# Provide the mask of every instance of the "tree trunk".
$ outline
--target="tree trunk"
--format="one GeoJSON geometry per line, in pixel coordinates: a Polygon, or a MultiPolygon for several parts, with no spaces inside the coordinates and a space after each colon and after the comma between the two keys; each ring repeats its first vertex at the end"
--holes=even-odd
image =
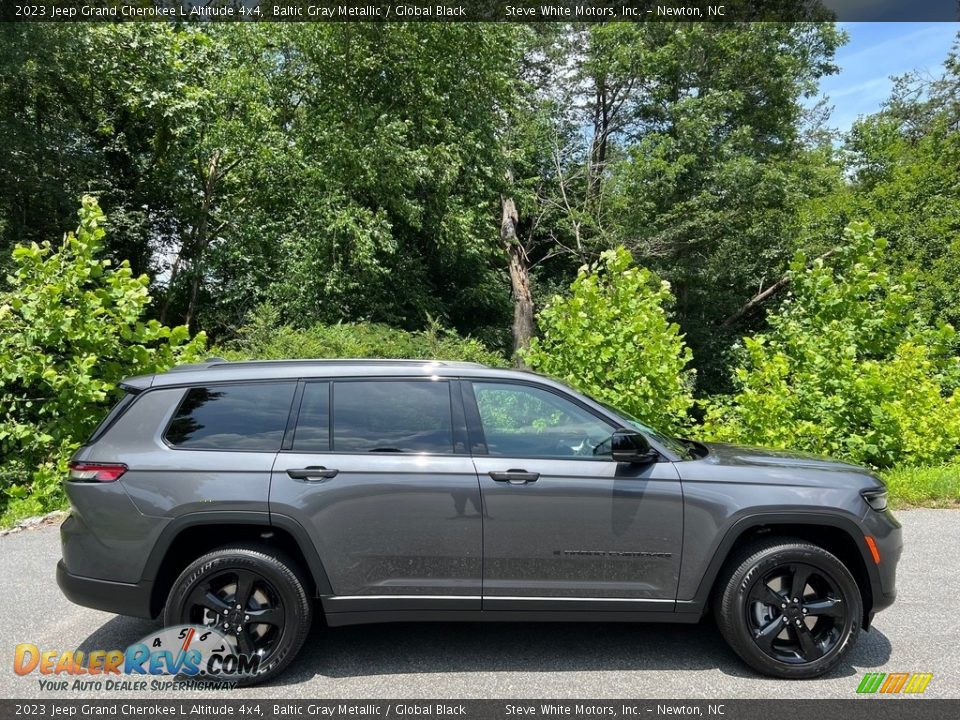
{"type": "Polygon", "coordinates": [[[593,138],[591,142],[590,159],[588,171],[588,193],[592,196],[598,195],[606,161],[610,126],[610,108],[608,102],[608,96],[605,82],[600,82],[595,94],[595,106],[593,110],[593,138]]]}
{"type": "Polygon", "coordinates": [[[160,314],[159,321],[162,325],[167,325],[168,315],[172,299],[173,290],[179,271],[184,252],[184,244],[182,241],[177,253],[175,260],[172,266],[166,289],[166,293],[160,314]]]}
{"type": "Polygon", "coordinates": [[[197,310],[197,301],[204,271],[202,260],[204,252],[210,241],[208,233],[210,213],[219,178],[219,165],[222,153],[218,150],[212,156],[208,164],[204,185],[204,192],[199,215],[199,221],[196,230],[196,252],[192,265],[191,287],[185,319],[185,324],[193,331],[193,325],[197,310]]]}
{"type": "Polygon", "coordinates": [[[534,324],[534,306],[529,281],[529,265],[527,256],[517,234],[518,216],[515,203],[511,196],[501,195],[501,208],[502,212],[500,233],[504,248],[508,258],[509,270],[514,307],[514,318],[512,327],[514,360],[518,365],[523,363],[519,357],[519,350],[528,348],[533,334],[534,324]]]}
{"type": "Polygon", "coordinates": [[[197,302],[203,269],[201,259],[199,256],[196,261],[197,266],[194,270],[191,281],[191,287],[188,304],[187,311],[184,322],[187,325],[191,332],[195,332],[195,316],[197,309],[197,302]]]}

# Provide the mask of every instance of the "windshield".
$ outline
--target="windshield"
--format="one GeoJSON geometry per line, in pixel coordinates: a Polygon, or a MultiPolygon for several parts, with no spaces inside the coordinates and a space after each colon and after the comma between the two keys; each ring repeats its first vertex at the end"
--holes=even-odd
{"type": "Polygon", "coordinates": [[[690,459],[695,456],[692,452],[681,440],[667,435],[646,425],[638,419],[629,413],[602,401],[597,400],[595,401],[607,408],[625,421],[627,425],[631,426],[649,436],[651,436],[658,442],[675,453],[680,457],[686,459],[690,459]]]}

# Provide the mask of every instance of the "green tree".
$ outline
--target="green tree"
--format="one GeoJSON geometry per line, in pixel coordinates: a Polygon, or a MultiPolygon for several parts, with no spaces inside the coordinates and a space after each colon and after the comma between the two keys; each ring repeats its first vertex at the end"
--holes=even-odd
{"type": "Polygon", "coordinates": [[[509,102],[514,65],[516,28],[481,24],[416,24],[392,26],[333,24],[288,26],[279,40],[278,91],[297,98],[286,127],[292,142],[279,196],[289,202],[264,206],[273,213],[265,229],[278,253],[276,271],[263,296],[283,311],[283,320],[301,326],[363,319],[412,330],[425,328],[430,316],[466,334],[501,336],[509,306],[504,279],[500,274],[495,215],[502,168],[497,147],[498,110],[509,102]]]}
{"type": "Polygon", "coordinates": [[[917,294],[927,318],[960,324],[960,294],[956,281],[960,268],[960,99],[960,44],[956,43],[946,62],[944,75],[931,80],[913,73],[898,79],[892,96],[883,110],[856,123],[847,139],[846,148],[852,182],[853,212],[869,220],[890,243],[890,258],[895,267],[917,271],[917,294]]]}
{"type": "Polygon", "coordinates": [[[503,170],[496,138],[502,109],[510,105],[518,27],[502,25],[356,25],[212,25],[175,27],[158,24],[82,25],[0,27],[0,127],[7,141],[0,150],[0,243],[9,248],[17,240],[40,240],[62,226],[82,192],[97,193],[111,218],[106,255],[130,259],[134,271],[153,274],[158,304],[150,311],[164,322],[186,321],[222,336],[242,325],[250,309],[268,300],[284,310],[286,320],[302,325],[366,319],[410,329],[426,328],[428,314],[459,330],[502,342],[509,301],[494,216],[503,170]]]}
{"type": "Polygon", "coordinates": [[[955,391],[960,374],[960,360],[949,351],[955,334],[951,325],[929,326],[915,307],[916,275],[908,273],[901,276],[889,269],[886,240],[876,239],[872,227],[856,222],[845,231],[842,244],[828,262],[821,258],[811,264],[799,253],[791,264],[791,292],[781,308],[768,316],[769,331],[743,339],[734,373],[736,393],[708,401],[704,433],[714,439],[776,447],[801,449],[887,468],[898,463],[934,463],[954,457],[960,443],[960,400],[955,391]]]}
{"type": "Polygon", "coordinates": [[[702,391],[724,387],[726,351],[735,338],[721,323],[756,293],[781,277],[801,240],[803,214],[808,203],[833,193],[844,180],[827,147],[809,147],[805,141],[803,98],[816,92],[819,77],[836,71],[832,55],[845,36],[829,23],[756,23],[743,26],[649,23],[626,27],[613,23],[591,27],[592,42],[598,46],[597,58],[588,66],[600,89],[620,88],[607,115],[609,129],[600,134],[619,141],[622,160],[608,158],[617,148],[604,150],[603,166],[609,174],[607,193],[615,194],[620,236],[639,261],[670,281],[677,298],[676,314],[694,352],[702,391]]]}
{"type": "Polygon", "coordinates": [[[280,323],[280,313],[272,306],[264,305],[251,315],[249,323],[239,330],[236,338],[213,350],[214,354],[237,360],[259,359],[320,358],[373,358],[454,360],[476,362],[496,366],[506,364],[503,356],[488,349],[476,339],[460,336],[434,322],[426,330],[406,331],[380,324],[364,322],[321,325],[305,328],[297,328],[280,323]]]}
{"type": "Polygon", "coordinates": [[[115,25],[0,27],[0,130],[6,140],[0,150],[0,241],[7,256],[14,243],[38,241],[54,236],[71,220],[81,193],[95,193],[109,214],[110,232],[104,252],[115,259],[128,258],[135,273],[162,270],[164,252],[173,247],[196,215],[185,211],[184,200],[196,204],[183,185],[191,180],[182,151],[188,128],[199,126],[203,106],[196,90],[212,64],[202,52],[204,35],[194,30],[134,23],[115,25]]]}
{"type": "Polygon", "coordinates": [[[147,276],[135,276],[126,261],[114,268],[110,260],[102,257],[104,217],[93,197],[83,199],[77,233],[69,233],[58,248],[48,243],[17,246],[13,252],[14,270],[0,299],[0,511],[6,519],[55,508],[62,501],[60,482],[66,471],[66,461],[104,414],[109,403],[117,398],[117,383],[126,376],[163,371],[177,363],[197,359],[206,347],[202,333],[191,339],[185,326],[170,328],[142,317],[150,300],[147,276]]]}
{"type": "Polygon", "coordinates": [[[630,253],[623,248],[603,252],[596,267],[582,267],[570,288],[570,296],[553,298],[539,314],[541,336],[533,340],[523,359],[533,369],[555,377],[591,396],[619,407],[659,430],[676,432],[688,426],[688,411],[692,405],[693,372],[686,369],[692,358],[677,324],[670,320],[667,309],[674,301],[668,284],[646,269],[634,266],[630,253]]]}

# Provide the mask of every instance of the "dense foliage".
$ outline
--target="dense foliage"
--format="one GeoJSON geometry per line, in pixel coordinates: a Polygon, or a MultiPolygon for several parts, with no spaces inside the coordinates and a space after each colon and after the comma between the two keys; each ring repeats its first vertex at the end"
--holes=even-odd
{"type": "Polygon", "coordinates": [[[197,359],[206,347],[202,333],[191,339],[186,326],[170,328],[143,316],[150,299],[146,275],[135,276],[126,261],[113,268],[110,260],[100,257],[104,236],[103,215],[93,198],[84,198],[78,230],[67,235],[60,246],[30,244],[17,246],[13,252],[14,270],[8,279],[9,287],[0,298],[0,514],[11,516],[40,512],[59,505],[66,460],[102,418],[106,406],[116,398],[117,383],[128,375],[161,371],[177,363],[197,359]]]}
{"type": "Polygon", "coordinates": [[[888,103],[841,136],[825,125],[824,105],[811,103],[846,34],[833,23],[660,23],[526,24],[499,23],[323,24],[0,24],[0,276],[11,274],[2,287],[1,486],[13,503],[6,517],[43,508],[56,489],[51,468],[105,410],[118,377],[188,358],[203,344],[188,335],[205,331],[227,357],[375,356],[441,357],[495,363],[526,361],[628,410],[664,429],[829,452],[880,466],[949,461],[958,454],[953,392],[960,341],[946,326],[960,323],[960,46],[955,45],[938,77],[917,73],[898,79],[888,103]],[[72,224],[78,201],[96,196],[107,218],[87,204],[81,230],[59,250],[42,246],[72,224]],[[889,242],[881,247],[861,220],[889,242]],[[90,275],[80,282],[85,252],[90,275]]]}
{"type": "Polygon", "coordinates": [[[555,296],[539,314],[540,337],[534,339],[524,359],[531,368],[560,379],[590,396],[624,410],[651,426],[669,432],[682,430],[688,423],[687,413],[692,403],[693,374],[687,367],[692,358],[677,325],[666,314],[673,300],[668,284],[646,269],[635,267],[628,251],[621,247],[602,253],[599,263],[593,268],[583,267],[573,282],[568,296],[555,296]]]}
{"type": "Polygon", "coordinates": [[[768,316],[769,331],[745,338],[734,373],[736,394],[710,401],[704,431],[710,437],[742,443],[807,450],[886,468],[898,463],[936,463],[951,458],[960,446],[960,398],[954,390],[960,378],[960,360],[950,352],[955,330],[946,324],[931,328],[913,307],[916,279],[912,274],[894,275],[885,261],[887,241],[876,238],[868,224],[851,224],[829,264],[821,258],[808,267],[806,257],[798,254],[791,267],[791,293],[779,311],[768,316]]]}
{"type": "MultiPolygon", "coordinates": [[[[528,315],[605,250],[624,243],[638,261],[674,284],[677,320],[693,344],[703,390],[722,383],[723,342],[733,334],[709,329],[786,268],[805,201],[829,193],[842,175],[820,170],[824,154],[802,142],[803,99],[828,72],[842,34],[832,24],[762,24],[737,26],[660,23],[525,26],[506,24],[297,24],[176,26],[134,23],[0,26],[0,246],[54,237],[68,220],[80,192],[97,194],[113,225],[106,253],[154,277],[155,315],[163,322],[183,322],[226,340],[247,321],[249,310],[269,301],[292,327],[368,321],[407,330],[426,330],[432,319],[506,353],[530,337],[512,337],[508,319],[520,303],[528,315]],[[506,209],[512,232],[497,236],[506,209]]],[[[518,325],[513,335],[532,331],[532,323],[518,325]]]]}
{"type": "Polygon", "coordinates": [[[503,356],[487,349],[477,340],[463,337],[434,323],[426,330],[410,332],[375,323],[340,323],[332,325],[317,325],[303,330],[279,323],[279,312],[270,306],[263,306],[255,314],[249,324],[242,329],[237,339],[222,347],[214,348],[213,353],[231,360],[306,358],[407,358],[470,361],[496,366],[506,364],[503,356]]]}

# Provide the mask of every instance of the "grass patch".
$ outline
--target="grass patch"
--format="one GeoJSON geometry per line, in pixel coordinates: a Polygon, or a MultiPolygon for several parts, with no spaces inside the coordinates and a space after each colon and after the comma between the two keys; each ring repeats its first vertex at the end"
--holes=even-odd
{"type": "Polygon", "coordinates": [[[900,508],[909,507],[932,507],[937,508],[960,507],[960,464],[947,464],[938,466],[918,467],[906,466],[883,472],[882,475],[888,486],[891,501],[894,507],[900,508]]]}
{"type": "Polygon", "coordinates": [[[0,530],[8,529],[27,519],[42,516],[54,510],[66,510],[69,506],[65,499],[55,502],[48,502],[42,503],[32,498],[26,498],[12,501],[0,510],[0,530]]]}

